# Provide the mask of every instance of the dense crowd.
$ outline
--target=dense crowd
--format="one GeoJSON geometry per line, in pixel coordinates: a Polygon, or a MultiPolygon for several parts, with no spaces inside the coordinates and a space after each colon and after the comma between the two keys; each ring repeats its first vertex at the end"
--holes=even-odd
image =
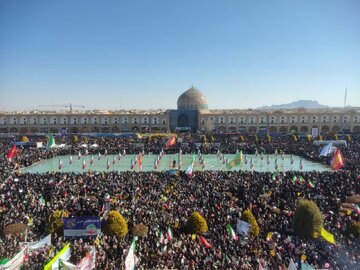
{"type": "MultiPolygon", "coordinates": [[[[1,157],[0,228],[4,229],[8,224],[21,223],[28,224],[26,234],[16,235],[0,235],[0,258],[11,258],[19,249],[19,242],[38,240],[47,233],[49,217],[55,210],[66,210],[70,216],[103,216],[103,208],[107,194],[111,197],[110,210],[117,210],[128,220],[129,226],[142,223],[149,227],[148,236],[138,238],[136,251],[137,265],[140,269],[257,269],[260,262],[265,269],[286,269],[291,257],[300,267],[300,256],[306,255],[306,261],[316,268],[343,269],[357,269],[360,262],[360,243],[349,230],[352,221],[360,221],[358,213],[340,214],[340,206],[349,195],[360,194],[360,140],[354,136],[346,147],[340,146],[346,163],[342,170],[335,172],[299,172],[289,171],[278,173],[275,180],[271,172],[229,171],[196,171],[192,177],[182,172],[178,175],[171,175],[167,172],[133,172],[71,173],[51,172],[41,174],[14,172],[15,168],[29,165],[40,160],[67,154],[77,154],[83,141],[74,142],[72,137],[58,139],[69,146],[64,148],[46,149],[20,149],[16,158],[10,162],[5,157],[11,147],[12,139],[0,140],[1,157]],[[297,201],[302,198],[310,199],[316,202],[325,218],[324,227],[334,235],[337,243],[333,245],[320,238],[304,239],[295,235],[293,229],[293,216],[297,201]],[[251,209],[260,227],[260,235],[254,239],[242,237],[237,241],[231,239],[227,231],[227,223],[234,227],[245,209],[251,209]],[[190,235],[184,233],[184,225],[193,211],[199,211],[208,223],[209,230],[204,236],[213,248],[208,248],[190,235]],[[174,230],[174,240],[159,241],[159,232],[165,232],[169,226],[174,230]],[[315,182],[315,187],[292,181],[294,175],[315,182]],[[41,196],[46,197],[47,205],[38,204],[41,196]],[[270,231],[274,233],[271,241],[265,238],[270,231]]],[[[292,137],[274,138],[270,142],[265,138],[240,141],[239,136],[227,135],[212,136],[211,142],[201,144],[200,134],[180,134],[178,143],[166,152],[176,152],[181,148],[184,153],[191,153],[198,149],[203,153],[215,153],[219,150],[224,153],[233,153],[238,149],[246,153],[274,153],[276,149],[315,161],[329,163],[329,158],[319,158],[320,147],[314,145],[305,138],[294,141],[292,137]]],[[[72,263],[78,263],[91,245],[97,248],[97,269],[122,269],[132,238],[131,233],[124,239],[108,236],[102,236],[96,239],[72,239],[72,263]]],[[[137,153],[143,150],[149,153],[159,153],[166,143],[167,138],[87,138],[86,144],[99,144],[98,148],[88,151],[114,154],[126,148],[127,153],[137,153]]],[[[53,234],[53,246],[32,253],[22,269],[41,269],[66,243],[62,236],[53,234]]],[[[42,138],[30,138],[30,140],[46,140],[42,138]]]]}

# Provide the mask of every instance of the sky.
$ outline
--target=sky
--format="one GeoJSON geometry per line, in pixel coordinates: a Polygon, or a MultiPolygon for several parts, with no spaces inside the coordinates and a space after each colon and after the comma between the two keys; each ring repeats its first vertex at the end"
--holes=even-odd
{"type": "MultiPolygon", "coordinates": [[[[347,105],[360,106],[360,1],[356,0],[246,0],[127,0],[57,0],[0,0],[0,110],[38,110],[40,105],[52,105],[71,104],[84,105],[86,109],[142,109],[159,108],[174,109],[179,95],[193,85],[208,97],[210,109],[245,108],[254,108],[265,105],[288,103],[302,99],[316,100],[322,104],[332,106],[343,106],[346,86],[348,90],[347,105]]],[[[61,107],[41,107],[41,109],[61,109],[61,107]]]]}

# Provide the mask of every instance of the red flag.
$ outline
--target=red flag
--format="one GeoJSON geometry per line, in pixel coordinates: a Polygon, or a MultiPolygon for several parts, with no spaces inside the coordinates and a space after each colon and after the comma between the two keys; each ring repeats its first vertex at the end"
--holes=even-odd
{"type": "Polygon", "coordinates": [[[174,145],[176,144],[176,135],[174,135],[174,136],[170,138],[166,144],[166,147],[164,148],[169,148],[174,145]]]}
{"type": "Polygon", "coordinates": [[[336,170],[335,171],[340,169],[340,168],[344,166],[344,163],[342,155],[340,151],[340,149],[338,149],[334,155],[331,162],[331,166],[332,170],[336,170]]]}
{"type": "Polygon", "coordinates": [[[213,246],[208,242],[207,241],[203,236],[200,236],[200,241],[207,247],[205,248],[210,248],[213,246]]]}
{"type": "Polygon", "coordinates": [[[7,156],[10,161],[11,161],[11,159],[15,156],[17,152],[17,148],[15,144],[14,145],[10,151],[7,156]]]}

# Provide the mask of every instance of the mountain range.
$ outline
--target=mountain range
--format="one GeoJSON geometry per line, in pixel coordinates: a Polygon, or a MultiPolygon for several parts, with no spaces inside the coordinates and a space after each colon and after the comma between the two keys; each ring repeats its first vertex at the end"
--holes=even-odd
{"type": "Polygon", "coordinates": [[[264,106],[257,108],[260,109],[287,109],[304,108],[311,109],[328,108],[329,106],[324,105],[320,104],[316,101],[312,100],[298,100],[300,101],[295,101],[290,103],[284,104],[280,104],[268,106],[264,106]]]}

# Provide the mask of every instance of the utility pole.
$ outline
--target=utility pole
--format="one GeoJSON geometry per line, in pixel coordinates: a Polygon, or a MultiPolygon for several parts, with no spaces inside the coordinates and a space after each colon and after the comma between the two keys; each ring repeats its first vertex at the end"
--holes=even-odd
{"type": "Polygon", "coordinates": [[[346,107],[347,93],[347,87],[346,87],[344,101],[344,110],[346,107]]]}

